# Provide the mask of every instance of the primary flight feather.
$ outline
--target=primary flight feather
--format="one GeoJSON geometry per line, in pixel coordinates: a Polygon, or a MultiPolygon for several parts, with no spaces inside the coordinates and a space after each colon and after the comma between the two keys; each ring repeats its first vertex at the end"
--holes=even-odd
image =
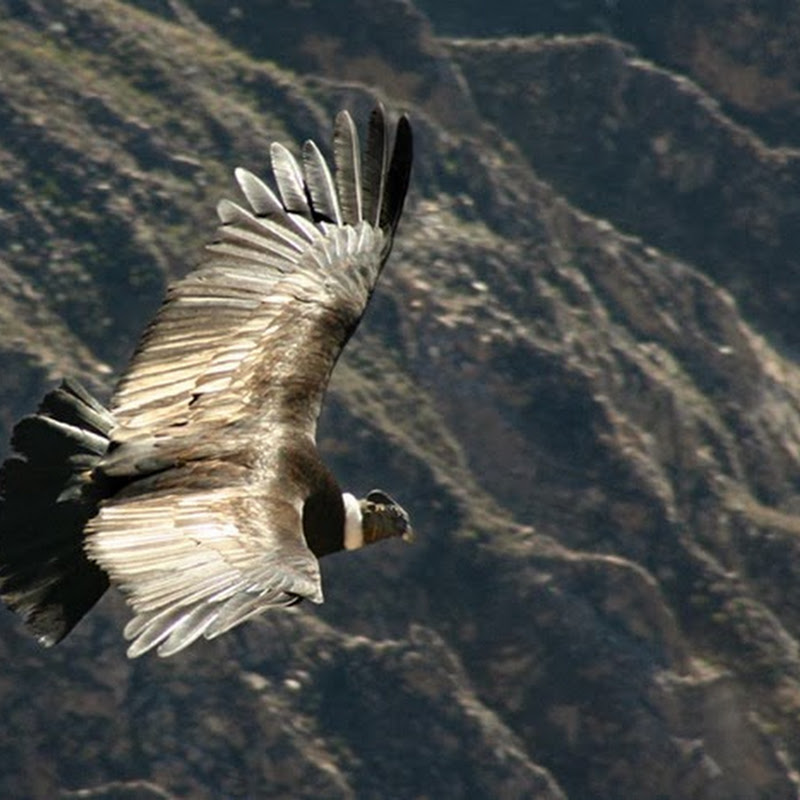
{"type": "Polygon", "coordinates": [[[329,378],[337,359],[358,324],[390,252],[408,186],[412,157],[412,131],[405,115],[397,121],[392,148],[382,108],[371,114],[364,153],[349,113],[340,112],[334,126],[334,171],[313,142],[305,143],[299,163],[286,147],[273,143],[270,153],[277,191],[245,169],[235,173],[247,205],[222,200],[217,208],[222,224],[203,264],[169,288],[166,300],[144,334],[107,410],[72,380],[47,395],[37,413],[19,421],[12,436],[13,453],[0,470],[0,595],[46,645],[61,640],[102,595],[111,580],[122,589],[135,615],[125,629],[131,657],[157,647],[160,655],[172,655],[201,637],[212,638],[272,606],[289,606],[303,599],[323,601],[318,557],[388,537],[412,535],[407,513],[385,493],[375,490],[361,500],[342,492],[316,451],[316,424],[329,378]]]}

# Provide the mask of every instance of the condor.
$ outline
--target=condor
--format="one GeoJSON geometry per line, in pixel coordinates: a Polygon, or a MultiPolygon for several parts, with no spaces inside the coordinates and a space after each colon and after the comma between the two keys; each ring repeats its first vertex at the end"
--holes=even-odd
{"type": "Polygon", "coordinates": [[[280,143],[270,146],[276,192],[254,175],[240,168],[235,175],[249,208],[222,199],[217,209],[222,224],[204,262],[170,289],[117,387],[108,410],[73,380],[46,395],[37,413],[19,421],[12,435],[13,454],[0,469],[0,595],[45,645],[60,642],[113,582],[122,589],[135,615],[125,628],[131,658],[157,647],[161,656],[174,654],[201,637],[213,638],[271,607],[323,599],[318,557],[393,536],[412,537],[409,516],[389,495],[375,490],[360,500],[342,490],[318,454],[314,438],[323,397],[336,360],[361,319],[390,250],[407,191],[412,159],[412,131],[405,115],[397,123],[392,143],[382,108],[371,113],[363,155],[351,116],[341,111],[334,124],[333,173],[314,142],[305,142],[300,162],[280,143]]]}

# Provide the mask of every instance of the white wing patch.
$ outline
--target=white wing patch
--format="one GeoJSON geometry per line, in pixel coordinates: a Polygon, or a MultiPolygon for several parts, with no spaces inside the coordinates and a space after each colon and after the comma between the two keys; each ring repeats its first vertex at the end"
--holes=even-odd
{"type": "MultiPolygon", "coordinates": [[[[272,270],[212,259],[208,265],[177,284],[172,295],[116,392],[112,409],[121,426],[113,435],[118,442],[136,439],[142,429],[152,432],[170,426],[187,424],[191,416],[190,407],[201,395],[218,395],[229,416],[233,406],[247,407],[244,395],[225,397],[233,385],[242,386],[262,362],[275,361],[275,353],[310,347],[318,314],[341,314],[344,319],[360,316],[373,288],[375,263],[383,246],[383,234],[362,222],[355,229],[324,225],[316,230],[317,238],[301,258],[297,252],[272,270]]],[[[274,375],[279,376],[282,370],[273,368],[274,375]]]]}
{"type": "Polygon", "coordinates": [[[126,637],[134,639],[128,652],[132,658],[158,645],[160,655],[170,655],[202,636],[212,638],[271,606],[291,605],[303,597],[321,603],[322,597],[319,563],[307,547],[301,533],[302,504],[246,495],[241,488],[221,488],[204,492],[180,493],[173,492],[125,498],[106,504],[87,528],[86,550],[124,591],[136,615],[126,629],[126,637]]]}

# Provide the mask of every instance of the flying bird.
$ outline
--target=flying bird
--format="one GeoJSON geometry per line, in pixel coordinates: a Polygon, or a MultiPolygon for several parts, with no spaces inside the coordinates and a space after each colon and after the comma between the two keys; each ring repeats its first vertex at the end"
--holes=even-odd
{"type": "Polygon", "coordinates": [[[169,287],[165,302],[147,327],[107,409],[76,382],[68,379],[44,398],[37,412],[22,419],[12,431],[12,455],[0,469],[0,596],[44,645],[62,640],[113,583],[122,590],[135,615],[124,629],[130,658],[156,648],[160,656],[173,655],[201,637],[211,639],[269,608],[323,600],[319,557],[396,536],[411,539],[409,516],[386,492],[373,491],[361,500],[341,488],[318,454],[314,436],[323,398],[334,364],[359,323],[390,251],[407,192],[412,159],[412,135],[408,118],[400,116],[393,137],[380,106],[371,115],[363,151],[351,116],[345,110],[335,117],[332,170],[313,141],[305,142],[299,161],[280,143],[271,144],[271,165],[277,191],[245,169],[234,172],[247,206],[222,199],[217,209],[222,224],[201,265],[169,287]]]}

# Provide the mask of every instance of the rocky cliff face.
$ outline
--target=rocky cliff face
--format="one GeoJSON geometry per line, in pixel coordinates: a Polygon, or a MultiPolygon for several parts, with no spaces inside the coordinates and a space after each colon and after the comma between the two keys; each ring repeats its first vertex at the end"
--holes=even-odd
{"type": "Polygon", "coordinates": [[[75,374],[106,396],[168,281],[188,269],[213,231],[213,205],[232,190],[234,166],[266,171],[268,140],[328,139],[331,114],[345,104],[363,119],[376,93],[412,113],[418,145],[413,190],[390,264],[366,318],[336,372],[320,429],[320,444],[343,485],[360,492],[377,485],[395,493],[413,515],[420,538],[325,560],[326,605],[273,614],[167,661],[124,659],[124,602],[112,592],[63,645],[43,652],[9,613],[0,614],[1,791],[5,797],[190,798],[693,798],[715,800],[796,797],[800,783],[800,372],[798,368],[798,153],[770,147],[684,78],[608,36],[484,40],[445,38],[408,2],[325,4],[0,0],[0,432],[5,443],[11,425],[63,373],[75,374]]]}

